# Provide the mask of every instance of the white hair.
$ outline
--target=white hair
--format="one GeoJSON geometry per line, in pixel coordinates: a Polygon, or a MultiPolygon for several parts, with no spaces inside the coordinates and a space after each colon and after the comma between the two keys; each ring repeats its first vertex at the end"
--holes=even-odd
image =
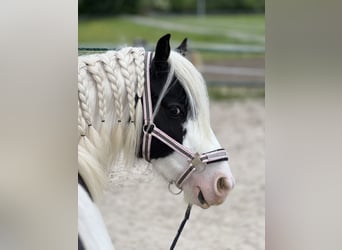
{"type": "MultiPolygon", "coordinates": [[[[101,195],[103,189],[108,180],[108,176],[119,160],[124,160],[123,164],[130,166],[134,165],[139,147],[143,121],[143,115],[141,99],[144,91],[144,66],[145,49],[128,47],[117,51],[109,51],[105,53],[79,56],[78,61],[78,127],[79,135],[78,154],[79,172],[86,183],[92,196],[97,200],[101,195]]],[[[201,75],[191,63],[180,54],[172,51],[169,58],[170,74],[175,74],[186,91],[193,116],[198,120],[199,128],[209,131],[210,127],[209,120],[209,104],[205,82],[201,75]]]]}
{"type": "Polygon", "coordinates": [[[194,67],[192,63],[183,56],[177,52],[171,50],[171,54],[169,58],[169,63],[180,83],[185,90],[190,104],[191,111],[198,123],[198,126],[204,136],[207,136],[210,129],[209,101],[207,88],[204,80],[202,76],[198,70],[194,67]]]}

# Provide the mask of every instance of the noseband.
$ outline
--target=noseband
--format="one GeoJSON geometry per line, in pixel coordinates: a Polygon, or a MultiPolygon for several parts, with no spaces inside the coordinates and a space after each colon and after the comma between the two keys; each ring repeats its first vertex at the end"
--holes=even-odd
{"type": "Polygon", "coordinates": [[[152,52],[147,52],[145,59],[145,89],[143,97],[143,113],[144,121],[143,130],[142,153],[143,158],[149,162],[151,161],[150,156],[152,136],[154,137],[162,142],[186,158],[188,162],[188,165],[185,170],[176,180],[172,180],[169,184],[169,191],[174,194],[181,194],[183,185],[192,173],[196,171],[200,171],[205,169],[206,165],[216,162],[223,161],[228,161],[228,156],[226,150],[222,149],[222,148],[200,154],[197,152],[193,152],[188,148],[184,146],[161,130],[154,124],[150,82],[150,68],[152,56],[152,52]],[[178,190],[175,190],[171,187],[175,185],[178,190]]]}

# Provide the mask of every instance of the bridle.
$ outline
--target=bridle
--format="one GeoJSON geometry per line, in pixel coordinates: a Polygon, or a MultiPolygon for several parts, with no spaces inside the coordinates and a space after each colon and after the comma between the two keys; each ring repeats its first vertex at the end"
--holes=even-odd
{"type": "Polygon", "coordinates": [[[145,88],[143,97],[143,116],[144,120],[142,146],[142,157],[149,162],[151,161],[150,156],[152,136],[154,137],[162,142],[186,158],[188,162],[188,166],[186,168],[179,176],[176,180],[169,181],[169,191],[175,195],[181,193],[183,185],[192,173],[205,169],[206,165],[216,162],[223,161],[228,161],[228,156],[226,150],[222,148],[207,152],[201,154],[197,152],[193,152],[188,148],[184,146],[168,135],[160,129],[154,124],[150,82],[150,68],[152,57],[152,52],[146,52],[145,61],[145,88]],[[172,188],[173,184],[178,190],[176,191],[172,188]]]}
{"type": "MultiPolygon", "coordinates": [[[[145,87],[144,94],[142,98],[143,104],[143,118],[144,122],[143,126],[142,155],[146,161],[150,162],[151,143],[153,136],[186,158],[188,162],[188,165],[185,170],[181,173],[177,179],[169,182],[168,188],[171,193],[176,195],[181,193],[183,189],[183,185],[190,176],[190,175],[196,171],[203,171],[208,164],[221,161],[228,161],[228,156],[226,150],[222,149],[222,148],[207,152],[201,154],[197,152],[193,152],[188,148],[184,146],[168,135],[156,126],[153,118],[155,114],[153,112],[150,83],[150,68],[152,57],[152,52],[146,52],[145,59],[145,87]],[[171,186],[175,186],[179,190],[175,191],[171,186]]],[[[183,219],[180,225],[176,235],[171,245],[170,250],[173,250],[184,227],[186,222],[189,218],[192,205],[190,203],[187,208],[183,219]]],[[[158,110],[157,106],[154,110],[158,110]]]]}

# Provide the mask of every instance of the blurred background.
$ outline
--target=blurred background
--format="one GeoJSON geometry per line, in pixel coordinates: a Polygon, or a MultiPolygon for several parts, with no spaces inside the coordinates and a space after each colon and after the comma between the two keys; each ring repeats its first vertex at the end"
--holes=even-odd
{"type": "MultiPolygon", "coordinates": [[[[78,36],[80,48],[120,48],[124,46],[142,46],[152,51],[158,39],[166,33],[171,33],[171,48],[176,48],[184,38],[188,37],[189,58],[205,77],[210,97],[211,125],[222,146],[228,150],[230,167],[236,180],[236,186],[223,205],[203,210],[194,206],[190,219],[178,243],[177,249],[198,249],[207,250],[218,249],[257,250],[265,249],[265,159],[264,141],[265,109],[264,105],[265,83],[264,71],[265,33],[264,0],[258,0],[137,0],[78,0],[79,12],[78,36]]],[[[166,183],[147,166],[145,174],[130,172],[123,167],[118,170],[117,177],[108,189],[100,206],[107,227],[116,249],[168,249],[176,232],[185,211],[186,205],[183,201],[182,195],[176,196],[169,194],[166,183]]],[[[93,51],[79,50],[79,54],[96,53],[93,51]]]]}
{"type": "Polygon", "coordinates": [[[79,47],[86,47],[119,48],[123,46],[143,46],[149,49],[153,49],[158,39],[166,33],[172,33],[171,41],[174,49],[186,36],[189,40],[190,58],[204,75],[210,88],[211,95],[216,98],[255,96],[264,97],[264,61],[265,39],[264,0],[213,0],[209,1],[203,0],[131,0],[127,1],[117,0],[79,0],[79,28],[78,33],[79,47]]]}

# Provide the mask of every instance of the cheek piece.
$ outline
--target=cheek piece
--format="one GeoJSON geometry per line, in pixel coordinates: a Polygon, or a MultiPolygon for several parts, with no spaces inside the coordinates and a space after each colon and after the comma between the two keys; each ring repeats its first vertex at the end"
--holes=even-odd
{"type": "MultiPolygon", "coordinates": [[[[169,191],[173,194],[181,194],[183,185],[192,173],[196,171],[203,171],[208,164],[221,161],[228,161],[228,156],[226,150],[222,148],[203,153],[193,152],[189,149],[178,142],[161,130],[154,124],[150,84],[150,67],[152,56],[151,57],[152,52],[147,52],[145,59],[145,89],[143,97],[143,113],[144,121],[143,130],[142,153],[143,158],[149,162],[151,161],[150,156],[152,137],[154,137],[162,142],[187,159],[188,164],[185,169],[176,180],[169,181],[169,191]]],[[[154,109],[158,111],[158,108],[154,109]]]]}

